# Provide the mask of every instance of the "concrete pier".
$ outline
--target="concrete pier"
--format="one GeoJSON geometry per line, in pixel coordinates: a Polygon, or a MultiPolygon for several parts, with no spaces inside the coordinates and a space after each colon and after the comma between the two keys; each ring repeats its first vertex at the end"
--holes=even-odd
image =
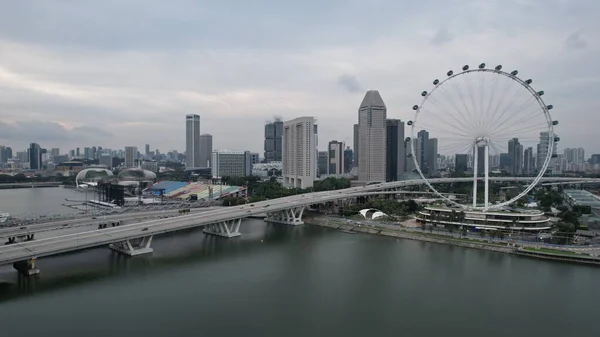
{"type": "Polygon", "coordinates": [[[38,275],[41,271],[39,269],[35,267],[35,263],[36,259],[34,258],[30,258],[30,259],[13,263],[13,268],[23,275],[28,276],[38,275]]]}

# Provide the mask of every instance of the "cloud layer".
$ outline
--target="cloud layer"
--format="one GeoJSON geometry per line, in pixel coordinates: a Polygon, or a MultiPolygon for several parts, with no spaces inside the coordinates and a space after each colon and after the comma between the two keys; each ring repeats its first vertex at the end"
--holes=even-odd
{"type": "Polygon", "coordinates": [[[332,139],[352,141],[352,125],[357,119],[357,110],[365,90],[379,89],[388,107],[389,118],[413,119],[411,106],[420,102],[420,92],[429,88],[433,79],[442,77],[450,69],[458,70],[463,64],[501,64],[535,80],[535,85],[546,92],[545,99],[555,106],[554,117],[560,121],[561,147],[585,146],[587,153],[600,153],[600,145],[590,142],[600,121],[596,85],[600,80],[596,72],[600,56],[598,45],[600,28],[594,13],[600,12],[600,3],[594,0],[568,1],[559,0],[425,1],[410,4],[391,0],[377,0],[365,8],[364,1],[308,1],[293,3],[274,1],[147,1],[85,1],[3,2],[0,9],[0,143],[21,149],[34,140],[46,147],[70,148],[97,145],[115,148],[148,143],[162,151],[184,148],[184,115],[191,112],[201,115],[201,132],[213,134],[215,147],[261,151],[264,121],[280,115],[285,119],[306,115],[318,118],[321,146],[332,139]]]}

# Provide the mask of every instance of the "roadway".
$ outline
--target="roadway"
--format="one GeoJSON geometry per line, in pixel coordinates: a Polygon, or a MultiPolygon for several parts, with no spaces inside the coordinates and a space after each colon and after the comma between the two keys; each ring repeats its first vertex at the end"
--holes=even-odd
{"type": "MultiPolygon", "coordinates": [[[[112,243],[201,226],[258,215],[267,212],[273,212],[349,198],[354,198],[377,191],[415,185],[423,184],[423,180],[407,180],[402,181],[369,185],[339,190],[309,193],[270,200],[247,205],[222,208],[164,219],[151,220],[117,227],[74,233],[13,244],[8,246],[0,247],[0,264],[6,264],[26,260],[32,257],[40,257],[105,245],[112,243]]],[[[600,183],[600,179],[549,177],[542,180],[546,181],[561,182],[572,181],[579,183],[600,183]]],[[[464,182],[472,181],[472,178],[439,178],[430,180],[431,183],[441,183],[464,182]]],[[[490,177],[494,181],[530,181],[534,178],[526,177],[490,177]]]]}
{"type": "MultiPolygon", "coordinates": [[[[164,216],[170,216],[179,215],[179,209],[164,210],[145,212],[123,213],[117,214],[82,217],[36,224],[11,227],[0,229],[0,239],[30,234],[35,233],[35,234],[52,231],[57,231],[61,232],[69,228],[95,226],[96,227],[101,223],[105,223],[113,221],[121,221],[121,224],[125,224],[128,221],[139,220],[164,216]]],[[[215,207],[208,207],[206,208],[191,208],[190,212],[194,213],[204,211],[215,209],[215,207]]]]}

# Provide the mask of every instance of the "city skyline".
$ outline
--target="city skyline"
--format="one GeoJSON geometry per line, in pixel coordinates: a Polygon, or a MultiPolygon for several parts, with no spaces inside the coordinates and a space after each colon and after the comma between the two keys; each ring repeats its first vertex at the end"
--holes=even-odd
{"type": "Polygon", "coordinates": [[[419,93],[450,69],[458,70],[463,64],[502,64],[534,79],[535,87],[546,91],[548,103],[556,106],[552,116],[561,122],[557,132],[563,137],[558,150],[583,146],[587,153],[600,153],[600,145],[588,142],[595,135],[592,126],[600,122],[600,116],[594,113],[600,106],[591,87],[599,80],[588,73],[600,54],[596,44],[600,28],[592,13],[600,11],[600,4],[593,1],[570,3],[559,1],[502,2],[492,1],[484,3],[463,1],[449,9],[430,1],[406,4],[382,0],[376,9],[383,23],[376,27],[360,20],[364,12],[363,4],[357,2],[331,3],[326,6],[314,1],[276,5],[235,3],[239,11],[231,12],[228,5],[211,3],[181,7],[157,3],[150,9],[140,12],[141,3],[88,3],[54,2],[46,4],[5,3],[0,12],[0,63],[0,85],[2,92],[0,143],[21,150],[36,142],[47,148],[71,149],[95,144],[113,148],[150,143],[164,152],[173,149],[183,152],[185,144],[179,135],[186,131],[178,121],[186,114],[193,113],[202,116],[203,129],[214,136],[214,147],[262,152],[262,137],[229,137],[230,134],[263,134],[264,123],[277,116],[287,121],[298,116],[315,116],[320,126],[320,139],[327,140],[352,138],[353,113],[366,90],[379,90],[388,108],[388,118],[412,120],[411,106],[420,100],[419,93]],[[226,25],[218,25],[221,34],[206,34],[217,22],[202,15],[205,10],[230,20],[226,25]],[[142,30],[133,28],[130,18],[133,14],[139,21],[156,22],[142,30]],[[299,22],[298,11],[315,13],[299,22]],[[261,14],[278,20],[261,21],[261,14]],[[70,15],[72,9],[80,13],[77,17],[70,15]],[[264,28],[255,23],[266,21],[264,28]],[[100,16],[111,19],[96,20],[100,16]]]}

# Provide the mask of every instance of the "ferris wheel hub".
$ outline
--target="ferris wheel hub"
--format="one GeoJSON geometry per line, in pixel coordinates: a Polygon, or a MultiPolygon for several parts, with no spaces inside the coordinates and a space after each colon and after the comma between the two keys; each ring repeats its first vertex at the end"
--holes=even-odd
{"type": "Polygon", "coordinates": [[[486,146],[487,145],[490,143],[490,139],[487,137],[477,137],[475,140],[475,145],[478,147],[486,146]]]}

